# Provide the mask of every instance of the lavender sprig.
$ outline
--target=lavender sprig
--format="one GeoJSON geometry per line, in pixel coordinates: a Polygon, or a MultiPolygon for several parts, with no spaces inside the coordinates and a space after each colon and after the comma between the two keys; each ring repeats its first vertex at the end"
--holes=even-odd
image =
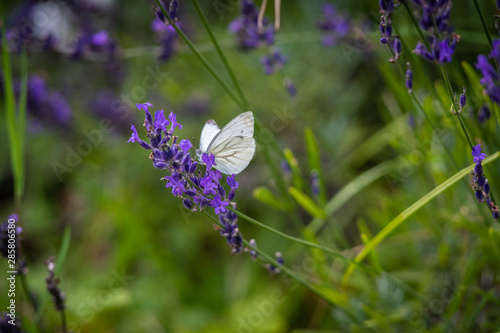
{"type": "Polygon", "coordinates": [[[211,168],[216,165],[215,155],[201,154],[201,162],[206,165],[206,171],[197,170],[198,162],[191,157],[190,151],[193,146],[189,140],[184,139],[179,142],[178,137],[174,135],[174,130],[182,128],[173,112],[166,118],[163,110],[156,111],[154,116],[148,111],[152,106],[151,102],[137,105],[137,109],[145,111],[145,120],[144,124],[149,140],[149,144],[140,138],[134,125],[131,125],[132,135],[128,142],[138,143],[142,148],[151,151],[150,158],[156,168],[166,171],[168,174],[162,178],[166,182],[166,187],[171,189],[173,195],[180,198],[185,208],[192,211],[202,211],[208,207],[212,207],[224,226],[220,229],[221,235],[226,238],[234,254],[241,252],[243,248],[242,238],[238,228],[236,214],[227,209],[228,206],[236,209],[235,194],[239,187],[234,174],[225,178],[226,189],[221,181],[223,177],[220,171],[211,168]]]}
{"type": "Polygon", "coordinates": [[[439,65],[446,63],[452,62],[452,56],[455,51],[457,41],[459,39],[457,35],[453,33],[453,29],[449,23],[452,4],[451,0],[413,0],[421,10],[419,24],[422,29],[429,33],[428,43],[418,42],[413,52],[418,55],[429,61],[433,61],[439,65]]]}
{"type": "Polygon", "coordinates": [[[472,153],[474,160],[476,164],[472,172],[472,184],[475,194],[476,199],[480,202],[486,202],[486,203],[491,211],[493,219],[498,221],[499,217],[499,209],[497,205],[495,205],[490,196],[490,186],[488,181],[485,177],[482,165],[482,161],[486,158],[487,155],[481,152],[481,145],[479,144],[473,148],[472,153]]]}

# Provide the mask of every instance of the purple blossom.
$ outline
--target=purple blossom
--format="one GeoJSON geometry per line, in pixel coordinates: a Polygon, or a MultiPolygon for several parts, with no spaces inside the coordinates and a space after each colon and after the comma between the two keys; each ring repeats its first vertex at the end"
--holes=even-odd
{"type": "MultiPolygon", "coordinates": [[[[57,91],[53,90],[48,87],[46,82],[41,76],[35,75],[29,75],[27,85],[27,112],[29,119],[29,126],[31,130],[38,131],[46,127],[61,128],[70,128],[73,117],[71,108],[64,95],[57,91]]],[[[20,81],[14,80],[14,91],[17,98],[20,98],[20,81]]],[[[3,97],[4,90],[0,89],[0,97],[3,97]]],[[[2,79],[0,76],[0,86],[3,85],[2,79]]]]}
{"type": "Polygon", "coordinates": [[[173,132],[177,126],[180,129],[182,129],[182,125],[178,124],[176,118],[176,116],[172,111],[169,116],[169,118],[171,122],[171,132],[173,132]]]}
{"type": "Polygon", "coordinates": [[[222,213],[226,211],[226,209],[225,207],[229,205],[229,203],[225,201],[221,200],[221,196],[220,195],[216,195],[212,200],[210,203],[210,206],[215,208],[215,213],[218,214],[222,213]]]}
{"type": "Polygon", "coordinates": [[[394,5],[393,0],[380,0],[379,3],[381,15],[380,23],[379,27],[381,35],[380,42],[383,44],[388,44],[392,36],[392,14],[394,9],[394,5]]]}
{"type": "Polygon", "coordinates": [[[240,16],[233,20],[228,26],[228,30],[236,36],[238,46],[243,49],[251,49],[256,48],[262,44],[270,46],[274,44],[275,37],[274,36],[274,26],[270,24],[267,18],[264,18],[262,23],[263,25],[260,30],[258,26],[258,20],[259,8],[254,4],[252,0],[242,0],[241,12],[240,16]]]}
{"type": "Polygon", "coordinates": [[[485,124],[488,119],[490,118],[491,114],[491,113],[487,105],[484,105],[479,109],[478,114],[478,120],[480,124],[485,124]]]}
{"type": "MultiPolygon", "coordinates": [[[[156,18],[151,22],[151,29],[155,34],[161,45],[160,54],[159,52],[158,59],[161,61],[166,61],[172,58],[175,53],[177,36],[177,33],[175,29],[172,25],[164,23],[160,19],[156,18]]],[[[180,22],[175,24],[180,27],[181,26],[180,22]]],[[[157,12],[160,13],[162,17],[164,15],[160,12],[157,12]]]]}
{"type": "MultiPolygon", "coordinates": [[[[272,264],[266,264],[265,266],[268,271],[272,274],[276,274],[280,272],[281,271],[279,268],[272,264]]],[[[284,263],[284,258],[280,252],[276,252],[275,254],[275,258],[278,263],[278,264],[283,265],[284,263]]]]}
{"type": "Polygon", "coordinates": [[[284,83],[286,90],[291,97],[295,97],[297,94],[297,88],[295,84],[289,78],[285,78],[284,83]]]}
{"type": "Polygon", "coordinates": [[[182,139],[179,145],[180,147],[184,152],[184,153],[188,153],[191,148],[193,147],[192,143],[188,140],[187,139],[182,139]]]}
{"type": "Polygon", "coordinates": [[[226,179],[226,183],[232,188],[230,189],[238,189],[239,185],[239,183],[235,180],[235,176],[234,174],[230,176],[229,175],[226,179]]]}
{"type": "Polygon", "coordinates": [[[406,88],[410,94],[413,92],[413,73],[412,71],[409,63],[407,63],[407,67],[405,84],[406,88]]]}
{"type": "Polygon", "coordinates": [[[472,177],[473,179],[472,184],[474,192],[476,199],[480,202],[486,202],[491,211],[493,219],[498,220],[499,216],[499,208],[495,205],[490,196],[490,186],[488,181],[485,177],[484,172],[482,165],[482,161],[484,160],[487,155],[481,152],[481,148],[480,144],[479,144],[472,148],[472,153],[474,160],[476,164],[472,172],[472,177]]]}
{"type": "Polygon", "coordinates": [[[21,249],[20,246],[21,243],[20,234],[22,232],[22,228],[16,225],[20,222],[17,214],[10,214],[0,225],[0,253],[2,257],[8,258],[9,254],[8,247],[9,243],[8,240],[13,237],[10,237],[15,234],[15,238],[16,240],[15,244],[16,248],[16,253],[15,251],[16,258],[19,258],[21,249]]]}
{"type": "Polygon", "coordinates": [[[261,63],[263,66],[263,70],[265,74],[270,75],[272,74],[281,68],[287,63],[288,59],[281,51],[280,49],[276,48],[274,48],[269,55],[264,55],[261,59],[261,63]]]}
{"type": "MultiPolygon", "coordinates": [[[[482,75],[480,82],[484,87],[486,93],[495,104],[500,105],[500,72],[491,64],[486,56],[481,54],[477,59],[476,68],[480,70],[482,75]]],[[[489,55],[489,58],[495,59],[499,63],[499,56],[500,40],[495,40],[493,43],[494,46],[492,51],[489,55]]]]}
{"type": "Polygon", "coordinates": [[[335,6],[331,4],[323,4],[322,11],[323,15],[318,22],[317,27],[323,32],[322,41],[323,45],[327,47],[331,47],[339,44],[348,34],[350,30],[350,23],[348,19],[342,15],[337,13],[335,6]]]}
{"type": "Polygon", "coordinates": [[[452,62],[452,56],[455,51],[457,38],[453,33],[453,29],[449,23],[452,4],[451,0],[429,1],[414,1],[421,11],[419,23],[422,29],[428,33],[432,42],[430,46],[430,50],[419,41],[413,52],[418,55],[429,61],[433,61],[440,65],[447,63],[452,62]]]}
{"type": "Polygon", "coordinates": [[[206,164],[206,169],[207,171],[210,170],[213,165],[217,165],[215,162],[215,155],[211,154],[212,155],[209,155],[205,153],[203,153],[202,156],[202,162],[206,164]]]}
{"type": "Polygon", "coordinates": [[[481,145],[479,144],[475,146],[472,151],[472,154],[474,158],[474,162],[477,163],[478,163],[484,160],[487,156],[487,155],[481,152],[481,145]]]}

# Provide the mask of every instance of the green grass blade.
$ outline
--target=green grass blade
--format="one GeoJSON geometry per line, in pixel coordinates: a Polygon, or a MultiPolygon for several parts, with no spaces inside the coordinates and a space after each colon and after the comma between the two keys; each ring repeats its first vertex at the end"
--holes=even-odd
{"type": "Polygon", "coordinates": [[[283,202],[272,193],[268,188],[261,186],[257,187],[253,190],[253,197],[258,200],[267,205],[270,207],[275,208],[279,210],[286,210],[286,204],[283,202]]]}
{"type": "Polygon", "coordinates": [[[244,106],[248,109],[249,107],[248,103],[244,95],[240,85],[233,71],[230,66],[228,61],[218,43],[212,31],[205,15],[201,9],[197,0],[192,0],[194,6],[196,11],[202,22],[213,44],[231,79],[244,106]]]}
{"type": "MultiPolygon", "coordinates": [[[[326,216],[331,216],[348,201],[367,186],[397,167],[398,160],[394,159],[380,164],[368,170],[346,185],[329,200],[325,207],[326,216]]],[[[316,234],[326,221],[316,218],[307,226],[316,234]]]]}
{"type": "Polygon", "coordinates": [[[5,29],[2,29],[2,55],[3,57],[2,66],[4,77],[5,110],[7,129],[10,147],[11,166],[14,178],[14,187],[15,199],[18,212],[20,212],[21,191],[19,192],[21,183],[22,171],[20,156],[20,146],[19,137],[17,131],[18,127],[16,123],[16,106],[12,75],[12,71],[6,36],[5,29]]]}
{"type": "Polygon", "coordinates": [[[316,138],[311,128],[307,126],[304,131],[305,142],[307,151],[308,159],[309,169],[311,173],[315,170],[317,172],[319,183],[319,196],[321,204],[326,203],[326,192],[324,184],[324,175],[321,164],[321,160],[319,146],[316,138]]]}
{"type": "Polygon", "coordinates": [[[68,252],[71,240],[71,228],[68,224],[68,226],[66,226],[64,231],[61,246],[59,252],[56,258],[55,273],[58,274],[62,268],[68,252]]]}
{"type": "MultiPolygon", "coordinates": [[[[473,170],[475,163],[458,172],[405,210],[390,222],[372,239],[354,259],[355,262],[359,263],[368,255],[386,238],[400,225],[407,219],[426,204],[466,176],[473,170]]],[[[343,285],[346,285],[356,266],[355,264],[350,264],[343,278],[343,285]]],[[[496,153],[488,157],[483,161],[483,166],[497,159],[500,155],[500,151],[497,151],[496,153]]]]}
{"type": "Polygon", "coordinates": [[[308,212],[312,216],[316,218],[324,220],[327,216],[322,208],[315,204],[315,202],[308,196],[305,193],[294,187],[289,187],[289,191],[292,196],[302,208],[308,212]]]}
{"type": "Polygon", "coordinates": [[[24,193],[25,181],[25,144],[26,124],[27,102],[27,93],[28,71],[27,53],[25,49],[23,49],[21,55],[21,79],[20,94],[18,110],[17,132],[18,136],[19,146],[19,153],[20,173],[20,177],[18,182],[16,185],[16,193],[19,193],[19,196],[22,197],[24,193]]]}
{"type": "Polygon", "coordinates": [[[285,148],[284,151],[284,155],[292,171],[292,175],[293,181],[295,187],[301,190],[304,188],[304,183],[302,179],[302,175],[299,166],[298,162],[290,148],[285,148]]]}

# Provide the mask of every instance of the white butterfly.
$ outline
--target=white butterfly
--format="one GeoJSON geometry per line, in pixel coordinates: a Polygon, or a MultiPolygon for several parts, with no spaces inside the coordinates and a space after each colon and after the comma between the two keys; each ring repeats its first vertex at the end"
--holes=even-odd
{"type": "Polygon", "coordinates": [[[215,168],[221,172],[230,175],[239,173],[247,167],[251,160],[254,154],[256,145],[253,137],[254,131],[254,119],[252,111],[247,111],[237,116],[221,129],[214,120],[208,120],[205,124],[201,134],[200,143],[200,147],[196,152],[200,161],[203,154],[215,155],[215,168]]]}

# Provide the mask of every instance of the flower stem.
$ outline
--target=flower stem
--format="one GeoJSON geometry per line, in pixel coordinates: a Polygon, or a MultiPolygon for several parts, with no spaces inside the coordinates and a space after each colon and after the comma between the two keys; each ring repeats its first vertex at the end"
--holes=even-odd
{"type": "Polygon", "coordinates": [[[319,249],[332,255],[335,257],[340,259],[345,262],[351,262],[340,253],[336,251],[321,245],[303,240],[303,239],[298,238],[288,235],[266,225],[256,220],[233,208],[226,207],[235,213],[239,216],[251,223],[263,228],[275,234],[284,238],[303,245],[313,248],[319,249]]]}
{"type": "Polygon", "coordinates": [[[463,132],[470,146],[471,151],[473,148],[473,144],[468,132],[466,128],[460,113],[459,113],[456,102],[454,96],[452,87],[447,73],[443,67],[438,65],[441,71],[441,73],[444,79],[449,92],[453,107],[454,111],[458,118],[463,132]]]}
{"type": "Polygon", "coordinates": [[[408,6],[408,2],[410,1],[403,1],[404,6],[408,13],[412,22],[417,29],[419,34],[427,49],[429,50],[431,49],[429,44],[423,33],[423,32],[420,26],[417,21],[416,21],[414,16],[411,12],[409,7],[408,6]]]}
{"type": "Polygon", "coordinates": [[[189,47],[195,55],[202,63],[205,67],[216,80],[228,94],[235,103],[242,111],[246,111],[245,107],[228,85],[221,77],[214,68],[208,61],[197,49],[187,36],[183,32],[170,18],[163,5],[160,0],[155,0],[155,1],[165,17],[176,31],[179,36],[189,47]]]}
{"type": "Polygon", "coordinates": [[[233,84],[236,89],[240,99],[246,111],[250,108],[237,79],[229,64],[212,31],[205,15],[201,9],[197,0],[192,0],[194,6],[213,44],[219,56],[232,80],[233,84]]]}
{"type": "Polygon", "coordinates": [[[490,35],[488,31],[485,23],[484,18],[477,2],[477,0],[473,0],[475,8],[477,12],[480,19],[483,30],[487,38],[491,49],[492,47],[492,40],[490,35]]]}

